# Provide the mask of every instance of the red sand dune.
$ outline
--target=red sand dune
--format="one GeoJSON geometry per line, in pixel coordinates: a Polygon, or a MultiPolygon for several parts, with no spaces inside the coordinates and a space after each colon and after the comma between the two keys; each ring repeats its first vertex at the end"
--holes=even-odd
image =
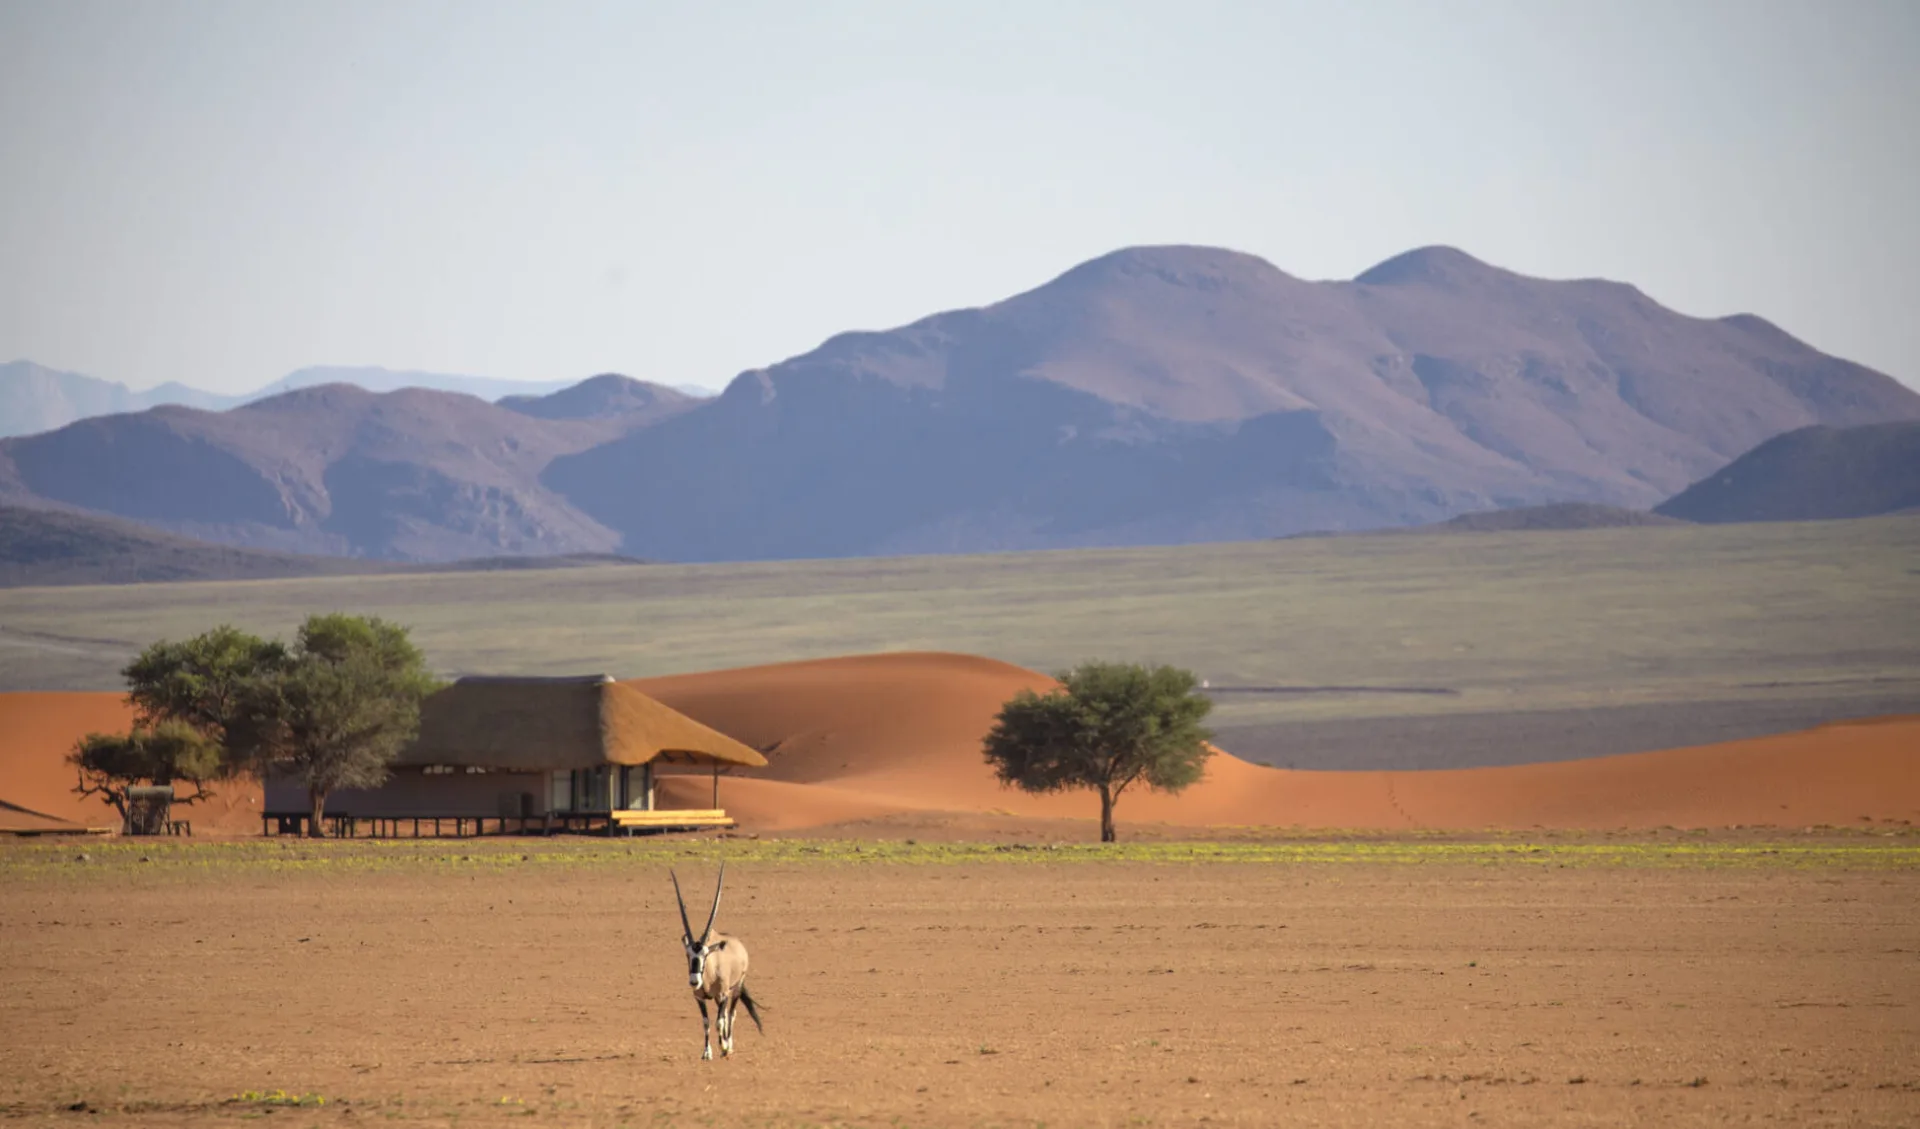
{"type": "MultiPolygon", "coordinates": [[[[1268,769],[1222,753],[1212,759],[1206,779],[1178,797],[1130,792],[1118,809],[1122,823],[1400,830],[1858,825],[1863,821],[1920,820],[1920,716],[1834,725],[1756,740],[1580,761],[1436,772],[1308,772],[1268,769]]],[[[1000,787],[981,757],[980,743],[1002,703],[1020,689],[1051,686],[1046,676],[994,660],[953,654],[909,653],[860,656],[639,680],[632,684],[678,710],[766,752],[769,769],[727,777],[720,801],[747,829],[771,831],[856,823],[910,813],[999,813],[1023,817],[1092,819],[1095,805],[1087,793],[1037,797],[1000,787]]],[[[0,693],[0,800],[42,815],[100,827],[119,822],[105,803],[77,798],[64,754],[88,731],[124,731],[132,719],[121,695],[109,693],[0,693]]],[[[197,829],[241,834],[258,830],[259,787],[232,784],[213,801],[186,810],[197,829]]],[[[712,799],[707,776],[664,778],[662,806],[707,807],[712,799]]]]}
{"type": "MultiPolygon", "coordinates": [[[[0,800],[38,814],[93,827],[119,828],[120,818],[110,805],[97,797],[82,798],[73,792],[77,774],[64,760],[77,741],[92,732],[127,733],[134,716],[123,694],[85,692],[0,693],[0,800]]],[[[257,784],[235,782],[220,786],[214,799],[176,808],[176,817],[190,821],[196,832],[258,832],[261,791],[257,784]]],[[[0,831],[37,829],[13,824],[0,812],[0,831]]]]}
{"type": "MultiPolygon", "coordinates": [[[[1920,717],[1833,725],[1757,740],[1581,761],[1436,772],[1305,772],[1265,768],[1222,753],[1211,761],[1207,778],[1177,798],[1142,792],[1122,798],[1121,820],[1185,825],[1284,826],[1361,829],[1621,828],[1833,824],[1920,819],[1920,717]]],[[[911,653],[848,657],[643,680],[633,684],[675,708],[767,752],[769,769],[723,784],[722,801],[744,826],[771,830],[821,825],[908,811],[998,811],[1023,816],[1088,818],[1093,801],[1086,794],[1036,797],[1000,787],[981,758],[980,743],[1001,703],[1021,688],[1044,689],[1051,680],[1019,667],[973,656],[911,653]]],[[[699,807],[711,801],[704,782],[684,780],[665,785],[668,802],[699,807]]]]}

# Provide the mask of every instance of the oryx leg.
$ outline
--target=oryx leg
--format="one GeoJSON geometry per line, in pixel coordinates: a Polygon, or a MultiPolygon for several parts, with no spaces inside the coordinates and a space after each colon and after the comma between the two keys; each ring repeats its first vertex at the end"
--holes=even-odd
{"type": "Polygon", "coordinates": [[[719,1005],[720,1020],[721,1053],[723,1057],[731,1056],[733,1048],[733,1016],[736,1005],[732,999],[719,1005]]]}
{"type": "Polygon", "coordinates": [[[705,999],[696,996],[696,1002],[699,1007],[702,1019],[703,1031],[703,1047],[702,1060],[709,1060],[713,1059],[712,1035],[711,1024],[705,999]]]}

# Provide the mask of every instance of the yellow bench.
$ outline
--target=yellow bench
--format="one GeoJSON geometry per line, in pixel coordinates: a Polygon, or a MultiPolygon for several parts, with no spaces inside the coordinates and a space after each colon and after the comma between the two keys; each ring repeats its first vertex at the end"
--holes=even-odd
{"type": "Polygon", "coordinates": [[[710,827],[732,827],[736,822],[722,809],[658,809],[654,810],[616,810],[611,814],[615,826],[625,829],[701,828],[710,827]]]}

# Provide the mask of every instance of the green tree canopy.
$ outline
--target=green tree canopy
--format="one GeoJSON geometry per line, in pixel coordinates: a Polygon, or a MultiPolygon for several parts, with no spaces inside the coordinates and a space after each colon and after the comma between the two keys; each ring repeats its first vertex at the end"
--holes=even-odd
{"type": "Polygon", "coordinates": [[[128,791],[138,785],[172,785],[183,781],[196,785],[192,795],[176,796],[177,802],[189,804],[212,794],[206,783],[221,775],[226,761],[218,744],[194,727],[177,721],[162,721],[150,727],[137,726],[128,734],[89,734],[68,754],[67,761],[77,769],[78,783],[74,791],[83,796],[102,795],[126,821],[129,815],[128,791]]]}
{"type": "Polygon", "coordinates": [[[437,687],[405,628],[376,618],[331,614],[311,616],[302,626],[283,664],[243,684],[228,732],[233,751],[263,774],[288,776],[306,787],[311,805],[310,834],[321,835],[326,797],[338,789],[376,787],[388,778],[391,761],[418,730],[420,702],[437,687]]]}
{"type": "Polygon", "coordinates": [[[282,668],[288,660],[287,648],[281,642],[265,640],[227,625],[222,626],[180,642],[162,640],[147,647],[121,672],[129,688],[129,698],[139,712],[140,724],[150,728],[168,720],[190,726],[224,747],[245,685],[282,668]]]}
{"type": "Polygon", "coordinates": [[[1176,793],[1201,779],[1212,749],[1203,722],[1213,703],[1197,691],[1198,681],[1192,673],[1175,667],[1089,661],[1056,676],[1061,687],[1043,695],[1025,689],[1004,705],[984,743],[984,754],[1003,784],[1038,794],[1084,788],[1097,791],[1101,801],[1101,841],[1114,842],[1113,807],[1123,792],[1138,782],[1155,791],[1176,793]]]}

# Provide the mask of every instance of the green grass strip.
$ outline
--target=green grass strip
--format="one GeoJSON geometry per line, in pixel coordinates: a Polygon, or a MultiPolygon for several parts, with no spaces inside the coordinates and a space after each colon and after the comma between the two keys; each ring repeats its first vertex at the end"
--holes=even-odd
{"type": "Polygon", "coordinates": [[[1669,838],[1565,841],[1502,836],[1470,839],[1433,837],[1284,839],[1249,842],[1147,842],[1046,844],[785,839],[661,839],[609,840],[584,838],[405,841],[250,840],[190,843],[127,840],[32,842],[0,846],[0,878],[71,878],[107,874],[188,876],[254,872],[293,873],[415,872],[562,868],[657,867],[685,859],[769,864],[814,865],[1102,864],[1415,865],[1920,870],[1920,837],[1859,834],[1851,839],[1722,841],[1669,838]]]}

